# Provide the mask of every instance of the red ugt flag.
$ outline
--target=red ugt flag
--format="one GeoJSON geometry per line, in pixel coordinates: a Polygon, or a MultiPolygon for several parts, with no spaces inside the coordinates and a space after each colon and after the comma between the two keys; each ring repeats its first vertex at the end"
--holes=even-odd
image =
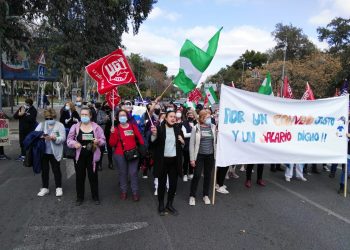
{"type": "Polygon", "coordinates": [[[115,88],[111,91],[106,94],[106,100],[111,108],[113,108],[119,104],[121,100],[121,98],[118,93],[118,89],[117,87],[115,88]]]}
{"type": "Polygon", "coordinates": [[[289,83],[288,78],[289,77],[285,76],[283,86],[283,97],[286,98],[292,99],[294,98],[293,95],[291,87],[289,83]]]}
{"type": "Polygon", "coordinates": [[[303,95],[301,99],[302,100],[315,100],[312,89],[311,88],[309,85],[308,81],[306,84],[306,90],[303,95]]]}
{"type": "Polygon", "coordinates": [[[136,83],[136,79],[130,67],[126,58],[121,49],[118,49],[106,56],[86,66],[86,71],[93,79],[97,81],[98,90],[99,94],[104,94],[110,91],[117,86],[130,83],[136,83]]]}
{"type": "Polygon", "coordinates": [[[188,98],[190,102],[195,102],[197,105],[199,101],[200,100],[202,99],[202,95],[199,89],[197,88],[194,89],[194,90],[189,93],[188,98]]]}

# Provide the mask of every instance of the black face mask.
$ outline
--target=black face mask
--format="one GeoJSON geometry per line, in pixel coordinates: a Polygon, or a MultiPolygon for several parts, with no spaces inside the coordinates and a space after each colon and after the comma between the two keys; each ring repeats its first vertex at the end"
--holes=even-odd
{"type": "Polygon", "coordinates": [[[191,122],[194,120],[192,117],[188,117],[187,119],[190,123],[191,122]]]}
{"type": "Polygon", "coordinates": [[[160,114],[160,109],[155,109],[154,112],[157,116],[158,115],[160,114]]]}

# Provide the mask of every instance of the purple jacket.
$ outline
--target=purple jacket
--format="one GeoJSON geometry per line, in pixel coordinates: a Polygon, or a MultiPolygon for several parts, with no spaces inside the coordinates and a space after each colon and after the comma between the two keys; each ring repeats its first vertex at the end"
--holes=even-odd
{"type": "MultiPolygon", "coordinates": [[[[95,151],[93,157],[93,171],[95,172],[96,168],[96,164],[100,159],[101,154],[100,147],[104,146],[106,142],[106,141],[103,129],[100,126],[93,122],[91,122],[93,130],[94,138],[98,139],[98,146],[95,151]]],[[[74,148],[74,146],[77,142],[77,136],[78,136],[81,123],[80,122],[73,125],[70,130],[67,139],[67,144],[69,148],[74,148]]],[[[75,160],[78,161],[80,155],[81,149],[81,148],[77,149],[76,150],[76,155],[75,160]]]]}

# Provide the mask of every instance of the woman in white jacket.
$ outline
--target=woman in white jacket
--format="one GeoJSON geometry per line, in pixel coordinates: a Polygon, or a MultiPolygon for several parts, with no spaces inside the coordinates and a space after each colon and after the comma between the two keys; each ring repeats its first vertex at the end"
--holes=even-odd
{"type": "Polygon", "coordinates": [[[215,159],[214,159],[216,148],[216,126],[212,124],[210,114],[205,110],[199,111],[199,116],[198,123],[192,130],[189,147],[190,155],[190,163],[194,170],[194,176],[191,182],[191,187],[189,203],[191,206],[195,206],[195,200],[197,189],[198,184],[201,177],[202,170],[204,170],[203,195],[203,200],[206,205],[209,205],[211,202],[209,198],[209,194],[211,174],[215,163],[215,159]]]}
{"type": "Polygon", "coordinates": [[[56,121],[56,113],[54,109],[48,108],[44,113],[45,122],[40,122],[35,131],[43,131],[43,137],[45,140],[46,147],[45,152],[43,156],[42,163],[42,187],[37,195],[42,196],[49,194],[49,178],[50,164],[54,175],[56,187],[56,196],[63,196],[62,185],[62,176],[60,168],[60,162],[62,158],[63,152],[63,144],[66,140],[66,134],[64,125],[58,121],[56,121]]]}

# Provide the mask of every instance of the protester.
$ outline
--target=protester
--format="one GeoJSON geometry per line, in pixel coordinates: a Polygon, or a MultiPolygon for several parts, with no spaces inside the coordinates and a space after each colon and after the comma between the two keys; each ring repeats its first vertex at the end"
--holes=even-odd
{"type": "Polygon", "coordinates": [[[183,134],[180,127],[176,124],[176,116],[175,111],[168,111],[165,116],[165,122],[161,123],[159,127],[152,126],[151,130],[152,134],[151,139],[151,143],[154,154],[155,162],[154,171],[155,177],[158,177],[158,199],[159,203],[158,210],[159,214],[163,216],[168,212],[174,215],[178,215],[178,211],[173,207],[173,203],[177,187],[177,177],[182,175],[182,148],[185,143],[183,134]],[[166,207],[164,207],[164,197],[167,179],[169,177],[169,187],[166,207]]]}
{"type": "Polygon", "coordinates": [[[216,181],[217,181],[215,188],[217,192],[224,194],[228,194],[230,192],[226,189],[227,187],[228,186],[224,185],[225,177],[229,168],[229,166],[225,167],[217,167],[217,177],[216,181]]]}
{"type": "Polygon", "coordinates": [[[26,99],[25,102],[24,106],[22,106],[16,111],[14,115],[14,119],[18,119],[19,121],[19,140],[21,149],[21,153],[19,157],[16,159],[19,161],[24,161],[25,155],[25,151],[24,147],[23,142],[26,136],[36,128],[37,124],[36,117],[37,119],[37,111],[33,105],[33,103],[32,99],[26,99]]]}
{"type": "Polygon", "coordinates": [[[182,109],[180,108],[176,110],[176,123],[181,127],[183,122],[182,113],[182,109]]]}
{"type": "Polygon", "coordinates": [[[301,180],[304,181],[308,181],[306,180],[308,179],[304,178],[303,173],[304,164],[288,164],[285,171],[285,179],[287,182],[291,182],[290,181],[293,176],[293,170],[295,165],[296,174],[296,178],[301,180]]]}
{"type": "MultiPolygon", "coordinates": [[[[349,167],[350,161],[350,126],[350,122],[348,125],[348,131],[346,135],[347,137],[348,142],[347,151],[347,164],[343,164],[342,167],[342,169],[340,181],[340,186],[338,192],[340,194],[344,192],[345,178],[349,178],[350,176],[350,165],[349,167]]],[[[350,114],[350,111],[349,112],[350,114]]]]}
{"type": "Polygon", "coordinates": [[[194,207],[195,203],[195,199],[198,185],[203,170],[204,174],[203,191],[203,200],[205,204],[209,205],[211,202],[209,198],[209,192],[212,169],[214,167],[216,146],[216,126],[212,124],[210,114],[205,110],[199,111],[198,123],[192,130],[189,147],[190,157],[190,163],[194,170],[194,176],[191,182],[191,186],[189,204],[194,207]]]}
{"type": "MultiPolygon", "coordinates": [[[[264,164],[257,164],[257,184],[264,187],[265,186],[266,186],[265,182],[262,179],[263,172],[264,168],[264,164]]],[[[251,188],[251,175],[253,170],[254,164],[248,164],[246,170],[246,180],[245,185],[247,188],[251,188]]]]}
{"type": "Polygon", "coordinates": [[[96,206],[100,204],[98,188],[98,172],[96,169],[96,163],[100,158],[101,152],[100,147],[103,147],[105,143],[105,137],[102,128],[95,123],[91,121],[91,112],[89,108],[82,108],[80,114],[82,121],[72,126],[68,134],[67,145],[71,148],[75,148],[76,150],[75,164],[76,176],[76,186],[77,198],[76,205],[79,206],[83,203],[84,199],[85,182],[86,172],[88,173],[88,178],[90,183],[92,198],[95,202],[96,206]]]}
{"type": "Polygon", "coordinates": [[[44,111],[45,122],[41,122],[36,128],[35,131],[44,131],[43,137],[45,140],[45,152],[42,159],[41,169],[42,169],[41,176],[42,174],[42,187],[37,195],[41,197],[49,194],[49,179],[50,165],[55,178],[56,190],[56,196],[58,197],[63,195],[62,184],[62,176],[60,168],[60,162],[62,158],[63,154],[63,145],[66,140],[66,133],[64,125],[56,120],[56,113],[54,109],[49,108],[44,111]]]}
{"type": "Polygon", "coordinates": [[[67,135],[72,126],[80,121],[80,117],[73,103],[69,101],[65,103],[64,108],[64,109],[61,114],[60,118],[60,122],[63,124],[67,131],[67,135]]]}
{"type": "Polygon", "coordinates": [[[281,164],[270,164],[270,171],[274,172],[279,171],[284,171],[282,167],[281,168],[281,164]]]}
{"type": "MultiPolygon", "coordinates": [[[[112,126],[111,117],[111,109],[106,101],[101,105],[100,103],[96,103],[95,105],[97,109],[97,124],[104,130],[104,134],[106,139],[106,142],[108,142],[110,137],[110,131],[112,126]]],[[[105,148],[107,149],[108,159],[108,168],[113,169],[113,162],[112,158],[113,152],[112,148],[110,147],[108,143],[106,143],[105,148]]],[[[103,157],[104,153],[102,152],[106,150],[101,150],[101,155],[100,160],[96,163],[98,171],[102,171],[102,167],[103,157]]]]}
{"type": "Polygon", "coordinates": [[[119,182],[121,191],[120,196],[121,200],[127,200],[128,182],[128,174],[131,182],[132,197],[133,201],[140,201],[138,179],[137,172],[138,174],[138,167],[139,157],[131,158],[129,159],[127,155],[130,153],[137,154],[137,144],[145,145],[143,139],[136,125],[130,122],[127,111],[122,109],[118,112],[116,116],[118,119],[116,123],[116,127],[112,129],[109,142],[110,146],[115,148],[114,156],[113,157],[117,166],[119,170],[119,182]]]}
{"type": "Polygon", "coordinates": [[[187,183],[188,179],[192,180],[193,176],[193,169],[190,165],[190,159],[189,146],[192,129],[197,123],[196,119],[194,118],[196,117],[194,111],[190,110],[186,112],[186,120],[185,118],[182,124],[182,131],[184,135],[185,141],[185,145],[183,149],[183,157],[184,155],[183,164],[183,181],[187,183]]]}

